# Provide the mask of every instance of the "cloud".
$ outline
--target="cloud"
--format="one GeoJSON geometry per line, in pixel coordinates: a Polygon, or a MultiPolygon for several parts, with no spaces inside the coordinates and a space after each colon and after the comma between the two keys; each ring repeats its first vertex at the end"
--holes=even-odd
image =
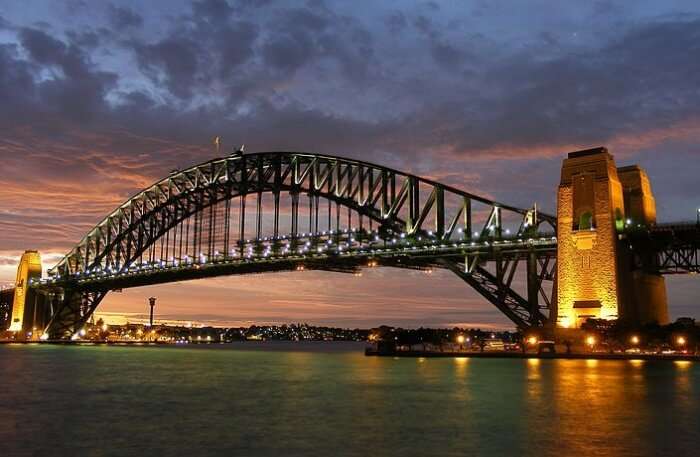
{"type": "MultiPolygon", "coordinates": [[[[6,45],[2,66],[18,65],[21,73],[15,73],[5,89],[11,93],[23,88],[35,96],[33,98],[10,95],[11,100],[24,102],[25,106],[12,106],[21,110],[33,111],[35,115],[55,114],[79,122],[85,122],[104,110],[106,92],[117,82],[117,74],[96,70],[84,49],[74,43],[68,44],[49,35],[42,30],[26,27],[19,30],[18,37],[23,49],[30,55],[28,61],[22,60],[16,50],[10,54],[6,45]]],[[[4,109],[6,115],[11,113],[4,109]]]]}
{"type": "Polygon", "coordinates": [[[257,8],[244,21],[227,2],[195,2],[190,13],[175,18],[162,36],[148,40],[133,37],[122,43],[124,52],[131,52],[140,72],[152,85],[137,88],[115,72],[101,70],[94,41],[73,39],[65,41],[36,28],[21,28],[17,38],[30,59],[24,60],[16,44],[4,44],[1,63],[7,69],[5,83],[14,115],[22,107],[35,116],[54,113],[79,122],[90,121],[124,128],[134,133],[172,132],[184,141],[210,136],[212,129],[239,137],[252,130],[264,132],[260,146],[277,145],[292,147],[309,142],[329,150],[363,150],[405,157],[428,151],[473,159],[544,157],[572,148],[615,142],[620,138],[644,136],[653,147],[654,130],[676,130],[698,114],[698,95],[693,83],[700,59],[687,58],[696,52],[700,19],[668,19],[630,25],[606,42],[585,45],[572,53],[540,49],[505,49],[492,54],[493,44],[477,34],[454,38],[438,19],[401,11],[389,14],[395,31],[414,47],[391,54],[376,41],[384,32],[371,29],[359,19],[339,13],[328,7],[257,8]],[[422,52],[433,59],[415,59],[415,66],[407,65],[411,56],[422,52]],[[325,123],[330,141],[326,142],[315,126],[325,123]],[[364,105],[384,106],[361,116],[364,105]],[[393,105],[402,108],[397,112],[386,111],[393,105]],[[409,16],[415,28],[405,27],[409,16]],[[405,70],[404,78],[392,68],[405,70]]]}
{"type": "Polygon", "coordinates": [[[131,9],[127,7],[122,7],[109,4],[108,9],[108,18],[109,22],[116,30],[121,31],[125,29],[140,27],[143,23],[143,18],[131,9]]]}
{"type": "Polygon", "coordinates": [[[196,79],[199,66],[198,57],[198,45],[191,39],[180,37],[173,37],[160,41],[156,44],[136,45],[136,51],[140,68],[152,80],[158,84],[165,84],[172,94],[181,98],[191,97],[193,88],[196,84],[196,79]]]}

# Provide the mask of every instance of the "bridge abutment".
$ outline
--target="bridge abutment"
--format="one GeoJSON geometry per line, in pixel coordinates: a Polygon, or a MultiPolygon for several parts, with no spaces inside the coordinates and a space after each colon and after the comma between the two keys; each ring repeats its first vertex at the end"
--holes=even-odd
{"type": "Polygon", "coordinates": [[[653,322],[666,323],[668,318],[664,277],[634,270],[631,252],[620,235],[627,226],[634,224],[650,225],[656,222],[655,204],[648,178],[642,169],[636,166],[617,169],[613,158],[604,147],[572,153],[564,160],[558,194],[558,235],[557,310],[556,323],[558,328],[578,328],[588,319],[619,319],[635,325],[653,322]]]}

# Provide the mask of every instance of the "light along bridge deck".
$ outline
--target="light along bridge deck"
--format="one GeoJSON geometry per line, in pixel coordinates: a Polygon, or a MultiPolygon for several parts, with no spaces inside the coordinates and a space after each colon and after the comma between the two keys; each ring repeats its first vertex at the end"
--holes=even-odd
{"type": "Polygon", "coordinates": [[[423,269],[438,268],[448,268],[439,260],[450,258],[462,261],[466,258],[481,261],[491,260],[498,256],[513,257],[533,252],[554,254],[556,250],[556,237],[552,234],[529,238],[516,237],[476,241],[454,240],[439,240],[429,235],[424,237],[397,237],[390,240],[381,240],[375,232],[369,241],[357,241],[358,232],[346,231],[339,235],[331,233],[308,236],[304,234],[295,240],[298,246],[294,253],[291,249],[291,241],[285,237],[274,240],[267,239],[245,243],[243,251],[248,253],[242,256],[215,254],[213,258],[188,258],[181,260],[160,260],[133,265],[125,270],[113,271],[96,268],[84,274],[79,272],[68,276],[55,276],[29,282],[31,287],[38,290],[49,290],[54,287],[95,287],[117,289],[216,276],[284,271],[321,270],[349,273],[355,273],[364,267],[386,266],[423,269]],[[276,252],[260,242],[281,241],[281,248],[276,252]]]}
{"type": "Polygon", "coordinates": [[[700,221],[696,222],[682,222],[657,224],[649,227],[641,226],[629,227],[626,231],[625,235],[635,255],[635,267],[657,274],[671,275],[676,274],[695,274],[700,273],[700,221]]]}

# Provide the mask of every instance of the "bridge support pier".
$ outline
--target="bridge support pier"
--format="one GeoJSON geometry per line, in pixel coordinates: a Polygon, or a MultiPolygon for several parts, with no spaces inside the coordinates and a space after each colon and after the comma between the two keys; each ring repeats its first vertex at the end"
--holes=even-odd
{"type": "MultiPolygon", "coordinates": [[[[634,260],[634,253],[625,240],[620,240],[619,245],[620,253],[625,269],[622,273],[624,282],[623,289],[626,293],[623,302],[625,308],[619,317],[632,325],[656,322],[662,324],[669,323],[665,278],[659,274],[648,273],[642,269],[635,269],[634,260]]],[[[656,224],[656,207],[649,180],[643,169],[635,165],[617,168],[618,176],[622,185],[626,219],[625,223],[628,228],[632,228],[639,224],[643,226],[650,226],[656,224]]]]}
{"type": "Polygon", "coordinates": [[[623,236],[625,229],[636,224],[644,225],[656,223],[655,204],[647,175],[638,166],[617,168],[613,158],[604,147],[570,153],[563,164],[558,195],[558,247],[557,326],[561,328],[578,328],[588,319],[619,319],[635,326],[655,321],[663,325],[668,319],[664,279],[634,270],[631,254],[623,236]]]}
{"type": "MultiPolygon", "coordinates": [[[[532,251],[528,253],[527,262],[527,300],[530,308],[531,314],[534,317],[539,309],[539,295],[540,287],[538,279],[537,258],[536,252],[532,251]]],[[[531,322],[532,325],[538,325],[538,322],[531,322]]]]}
{"type": "Polygon", "coordinates": [[[35,290],[29,287],[30,281],[41,279],[42,271],[41,257],[37,251],[27,250],[21,257],[17,273],[10,322],[9,331],[14,332],[18,339],[29,339],[36,338],[36,322],[43,316],[44,312],[43,304],[35,290]]]}

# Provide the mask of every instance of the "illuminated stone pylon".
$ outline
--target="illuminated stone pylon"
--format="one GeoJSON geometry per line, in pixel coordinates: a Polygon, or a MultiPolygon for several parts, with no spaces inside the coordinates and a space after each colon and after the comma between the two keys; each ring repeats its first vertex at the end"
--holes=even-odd
{"type": "MultiPolygon", "coordinates": [[[[642,324],[656,322],[663,324],[668,323],[669,319],[665,281],[663,276],[656,274],[651,274],[641,270],[621,271],[622,288],[624,293],[620,318],[632,324],[642,324]]],[[[634,165],[618,168],[618,176],[623,188],[626,223],[632,229],[639,224],[643,226],[656,224],[656,207],[649,179],[644,170],[634,165]]],[[[620,243],[620,251],[618,255],[624,265],[631,265],[631,253],[625,243],[620,243]]]]}
{"type": "Polygon", "coordinates": [[[642,169],[636,166],[617,169],[613,158],[604,147],[570,153],[563,163],[558,194],[558,211],[557,327],[578,328],[589,318],[604,319],[619,319],[638,324],[656,321],[664,324],[668,319],[665,285],[662,277],[632,270],[628,248],[619,239],[626,226],[655,223],[656,213],[654,200],[648,178],[642,169]]]}
{"type": "Polygon", "coordinates": [[[27,331],[31,331],[33,322],[25,317],[28,306],[33,304],[29,303],[32,295],[28,286],[31,279],[41,279],[42,271],[41,257],[37,251],[27,250],[22,256],[19,264],[16,279],[11,321],[9,330],[14,332],[27,331]]]}

